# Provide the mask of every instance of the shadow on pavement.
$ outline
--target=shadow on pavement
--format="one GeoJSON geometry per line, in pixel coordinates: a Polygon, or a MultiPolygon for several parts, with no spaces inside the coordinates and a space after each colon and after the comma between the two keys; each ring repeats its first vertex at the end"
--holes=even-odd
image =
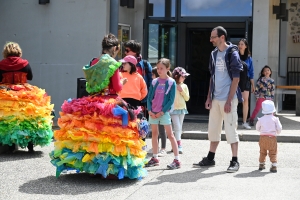
{"type": "Polygon", "coordinates": [[[243,178],[256,177],[263,177],[268,174],[270,174],[270,172],[257,170],[253,170],[255,171],[252,171],[248,173],[239,173],[233,177],[239,178],[243,178]]]}
{"type": "Polygon", "coordinates": [[[23,151],[18,150],[13,153],[6,153],[0,154],[0,162],[4,162],[15,161],[28,159],[39,158],[43,157],[44,155],[42,151],[35,151],[33,152],[23,151]]]}
{"type": "Polygon", "coordinates": [[[187,171],[182,173],[176,173],[172,174],[164,175],[157,177],[158,181],[145,184],[146,185],[157,185],[165,182],[180,183],[195,182],[201,179],[209,178],[227,173],[224,171],[209,173],[201,173],[203,172],[209,169],[210,168],[198,168],[196,169],[191,171],[187,171]]]}
{"type": "Polygon", "coordinates": [[[118,180],[101,179],[99,176],[93,177],[86,173],[77,173],[75,174],[62,174],[58,179],[54,176],[50,176],[42,178],[36,180],[32,180],[24,184],[19,187],[19,192],[30,194],[58,195],[63,195],[61,194],[70,195],[74,195],[85,194],[93,192],[109,191],[115,189],[124,188],[136,184],[137,180],[126,179],[118,180]]]}

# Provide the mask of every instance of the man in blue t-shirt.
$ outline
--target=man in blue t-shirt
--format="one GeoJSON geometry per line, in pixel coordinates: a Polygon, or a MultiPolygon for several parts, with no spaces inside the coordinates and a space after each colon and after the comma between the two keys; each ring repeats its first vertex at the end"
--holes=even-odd
{"type": "Polygon", "coordinates": [[[227,141],[231,146],[232,152],[232,159],[226,172],[237,172],[239,169],[239,164],[237,155],[238,151],[238,145],[239,139],[237,131],[237,110],[238,102],[243,101],[241,92],[238,86],[240,76],[240,72],[243,68],[238,52],[239,51],[234,51],[230,57],[230,61],[227,55],[235,45],[234,45],[227,41],[227,32],[223,27],[219,26],[212,30],[210,40],[216,48],[212,51],[209,64],[209,68],[211,76],[209,89],[205,107],[210,110],[209,116],[208,135],[210,142],[210,149],[208,155],[202,159],[199,163],[194,164],[194,166],[215,166],[215,161],[214,159],[216,150],[221,139],[221,135],[223,122],[227,141]]]}

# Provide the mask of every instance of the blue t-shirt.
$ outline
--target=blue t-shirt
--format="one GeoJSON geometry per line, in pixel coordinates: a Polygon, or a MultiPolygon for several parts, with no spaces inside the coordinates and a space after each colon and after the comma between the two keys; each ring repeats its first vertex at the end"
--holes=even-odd
{"type": "MultiPolygon", "coordinates": [[[[225,55],[227,48],[226,49],[221,52],[222,51],[218,51],[215,63],[215,83],[214,98],[220,101],[226,101],[230,92],[230,89],[232,81],[230,77],[226,66],[225,59],[225,55]]],[[[236,98],[236,95],[233,97],[236,98]]]]}

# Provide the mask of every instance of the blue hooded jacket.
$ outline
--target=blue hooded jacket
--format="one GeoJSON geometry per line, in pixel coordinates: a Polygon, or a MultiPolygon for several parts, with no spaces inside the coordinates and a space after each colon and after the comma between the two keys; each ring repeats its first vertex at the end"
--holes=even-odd
{"type": "MultiPolygon", "coordinates": [[[[227,70],[232,81],[233,78],[240,78],[240,73],[243,69],[243,66],[240,59],[239,55],[238,50],[233,52],[229,62],[227,54],[231,51],[232,48],[236,48],[237,50],[237,46],[229,42],[226,42],[227,45],[229,45],[225,53],[225,61],[227,69],[227,70]]],[[[217,46],[211,53],[209,64],[209,70],[211,75],[210,90],[210,94],[212,100],[214,98],[215,80],[215,62],[218,51],[218,50],[217,46]]],[[[243,100],[240,88],[238,86],[236,91],[237,97],[239,102],[243,102],[243,100]]]]}

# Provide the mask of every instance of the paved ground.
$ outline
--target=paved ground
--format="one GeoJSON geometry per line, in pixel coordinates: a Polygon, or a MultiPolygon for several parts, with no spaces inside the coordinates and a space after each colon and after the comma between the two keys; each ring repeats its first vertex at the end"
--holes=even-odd
{"type": "MultiPolygon", "coordinates": [[[[0,154],[0,199],[20,199],[25,200],[40,199],[55,200],[82,199],[89,200],[102,199],[114,200],[127,199],[131,200],[142,199],[243,199],[287,199],[291,200],[295,199],[299,199],[300,193],[299,189],[300,181],[299,165],[300,149],[300,145],[295,143],[279,143],[278,166],[278,173],[270,173],[268,169],[262,171],[258,171],[258,164],[259,148],[257,142],[240,142],[239,151],[239,159],[241,167],[238,173],[230,174],[225,172],[231,159],[230,148],[224,141],[220,143],[216,156],[216,167],[210,168],[193,168],[192,163],[199,161],[202,156],[206,156],[208,150],[209,142],[205,140],[183,140],[184,152],[181,156],[182,168],[177,170],[166,170],[166,165],[172,161],[173,157],[171,153],[160,159],[160,166],[151,168],[148,168],[148,176],[139,181],[135,180],[103,180],[99,178],[93,178],[88,175],[83,173],[77,174],[72,172],[62,175],[58,178],[55,177],[55,168],[50,164],[49,153],[53,148],[53,143],[51,146],[42,148],[36,147],[36,153],[30,154],[25,151],[19,151],[14,154],[0,154]]],[[[151,140],[147,138],[149,156],[151,156],[151,140]]],[[[168,141],[167,148],[171,148],[168,141]]],[[[267,167],[271,166],[268,161],[267,167]]]]}

